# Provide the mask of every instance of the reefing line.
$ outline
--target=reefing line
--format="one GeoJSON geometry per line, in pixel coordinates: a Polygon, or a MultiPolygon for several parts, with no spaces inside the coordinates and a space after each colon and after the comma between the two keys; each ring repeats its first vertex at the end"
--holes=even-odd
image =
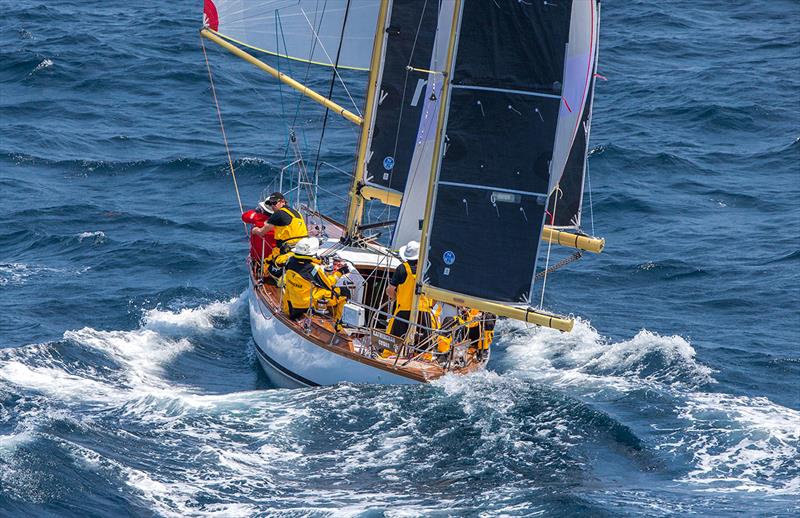
{"type": "MultiPolygon", "coordinates": [[[[221,129],[221,131],[230,169],[241,214],[244,214],[243,206],[233,163],[229,145],[218,100],[216,93],[215,85],[211,69],[203,39],[201,37],[201,45],[206,65],[212,93],[221,129]]],[[[248,232],[246,223],[243,222],[246,234],[248,232]]]]}
{"type": "Polygon", "coordinates": [[[292,78],[260,60],[217,35],[214,31],[205,28],[200,31],[202,36],[210,40],[237,56],[269,74],[309,98],[356,124],[363,125],[363,119],[359,115],[355,114],[292,78]]]}

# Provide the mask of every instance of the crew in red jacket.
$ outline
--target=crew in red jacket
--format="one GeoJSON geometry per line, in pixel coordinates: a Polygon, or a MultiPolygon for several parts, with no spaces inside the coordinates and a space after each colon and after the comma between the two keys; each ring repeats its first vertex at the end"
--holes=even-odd
{"type": "MultiPolygon", "coordinates": [[[[270,256],[272,250],[276,245],[274,235],[274,231],[270,230],[262,236],[259,235],[254,232],[250,231],[250,257],[258,264],[263,267],[263,259],[270,256]]],[[[242,220],[246,223],[254,226],[260,228],[264,226],[273,213],[272,209],[262,201],[258,205],[256,209],[247,211],[242,214],[242,220]]]]}

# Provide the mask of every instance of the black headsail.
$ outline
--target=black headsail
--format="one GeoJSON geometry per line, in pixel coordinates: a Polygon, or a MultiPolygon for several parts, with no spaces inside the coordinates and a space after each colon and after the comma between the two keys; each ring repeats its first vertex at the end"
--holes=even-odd
{"type": "Polygon", "coordinates": [[[429,218],[427,285],[474,297],[512,303],[529,302],[551,178],[551,163],[559,118],[565,67],[565,51],[570,32],[572,1],[465,0],[463,6],[445,130],[445,145],[435,189],[434,203],[429,218]]]}
{"type": "Polygon", "coordinates": [[[367,183],[403,193],[413,157],[416,139],[425,102],[428,73],[408,69],[408,67],[426,69],[430,65],[436,33],[440,0],[392,0],[384,61],[378,96],[378,102],[370,144],[367,166],[367,183]]]}

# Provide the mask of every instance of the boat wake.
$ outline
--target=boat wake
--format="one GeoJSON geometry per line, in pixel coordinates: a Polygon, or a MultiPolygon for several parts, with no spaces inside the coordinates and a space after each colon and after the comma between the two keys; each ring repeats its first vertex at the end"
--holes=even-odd
{"type": "Polygon", "coordinates": [[[521,514],[565,508],[563,494],[575,495],[567,509],[600,514],[612,497],[593,491],[594,480],[612,475],[624,488],[616,498],[643,512],[660,502],[635,490],[642,479],[654,478],[705,494],[734,491],[750,494],[794,495],[800,493],[797,446],[800,442],[800,414],[767,400],[715,392],[714,371],[697,360],[694,348],[686,339],[642,331],[628,341],[609,342],[583,321],[568,335],[503,322],[492,364],[496,370],[445,378],[421,387],[343,385],[301,390],[256,390],[258,369],[250,356],[243,295],[228,300],[143,310],[139,327],[128,331],[106,331],[88,328],[66,332],[61,340],[0,351],[0,501],[48,502],[54,494],[69,502],[76,480],[92,480],[93,487],[126,488],[120,493],[130,507],[164,516],[250,516],[271,508],[349,516],[401,507],[410,513],[465,512],[479,504],[488,512],[521,514]],[[59,473],[47,468],[54,461],[63,466],[59,473]]]}
{"type": "Polygon", "coordinates": [[[757,492],[773,494],[800,494],[800,412],[777,404],[763,397],[753,397],[715,392],[714,370],[698,361],[695,350],[687,340],[678,336],[663,336],[644,330],[628,341],[612,342],[601,336],[588,322],[578,321],[572,334],[561,334],[547,329],[526,329],[524,325],[508,321],[503,323],[506,334],[498,364],[511,375],[555,387],[625,420],[654,452],[667,455],[686,468],[674,476],[679,481],[691,483],[695,489],[713,492],[757,492]]]}

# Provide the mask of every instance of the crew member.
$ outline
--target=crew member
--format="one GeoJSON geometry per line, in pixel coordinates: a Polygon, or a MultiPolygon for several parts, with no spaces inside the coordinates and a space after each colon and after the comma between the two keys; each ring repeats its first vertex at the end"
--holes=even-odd
{"type": "Polygon", "coordinates": [[[268,263],[279,255],[287,252],[300,240],[308,236],[307,227],[301,214],[288,206],[285,197],[279,192],[274,192],[263,202],[266,206],[272,208],[274,212],[269,218],[264,226],[252,230],[261,235],[273,230],[277,246],[267,258],[268,263]]]}
{"type": "Polygon", "coordinates": [[[481,361],[487,354],[493,339],[494,330],[496,319],[495,315],[488,313],[483,313],[478,310],[464,307],[458,307],[458,313],[457,320],[458,324],[464,326],[466,338],[469,342],[470,346],[475,348],[475,352],[476,360],[481,361]]]}
{"type": "MultiPolygon", "coordinates": [[[[389,298],[395,301],[394,317],[388,321],[387,332],[398,337],[404,337],[408,329],[416,281],[416,271],[419,254],[419,242],[411,241],[406,245],[400,248],[399,253],[403,263],[396,268],[390,280],[386,291],[389,298]]],[[[431,302],[428,297],[420,294],[418,305],[418,318],[417,323],[427,328],[432,328],[431,302]]],[[[420,331],[427,336],[428,332],[426,328],[420,331]]]]}
{"type": "Polygon", "coordinates": [[[273,214],[273,210],[263,200],[258,203],[256,208],[243,213],[241,217],[243,222],[247,224],[252,225],[250,235],[250,257],[254,264],[258,265],[259,269],[263,268],[263,259],[271,254],[276,245],[274,234],[274,230],[263,232],[255,230],[263,228],[266,225],[267,221],[273,214]]]}
{"type": "Polygon", "coordinates": [[[446,364],[448,360],[448,353],[450,352],[454,336],[454,332],[457,325],[456,319],[452,316],[447,316],[442,322],[437,339],[437,350],[439,354],[439,359],[440,363],[446,364]]]}
{"type": "MultiPolygon", "coordinates": [[[[319,239],[313,238],[302,238],[295,246],[294,250],[285,265],[284,282],[283,311],[293,320],[300,318],[316,307],[318,303],[324,300],[338,331],[340,327],[340,321],[346,300],[349,296],[349,290],[345,287],[336,287],[336,281],[340,273],[330,275],[325,272],[320,260],[317,256],[319,248],[319,239]]],[[[344,274],[348,268],[345,264],[343,268],[344,274]]]]}

